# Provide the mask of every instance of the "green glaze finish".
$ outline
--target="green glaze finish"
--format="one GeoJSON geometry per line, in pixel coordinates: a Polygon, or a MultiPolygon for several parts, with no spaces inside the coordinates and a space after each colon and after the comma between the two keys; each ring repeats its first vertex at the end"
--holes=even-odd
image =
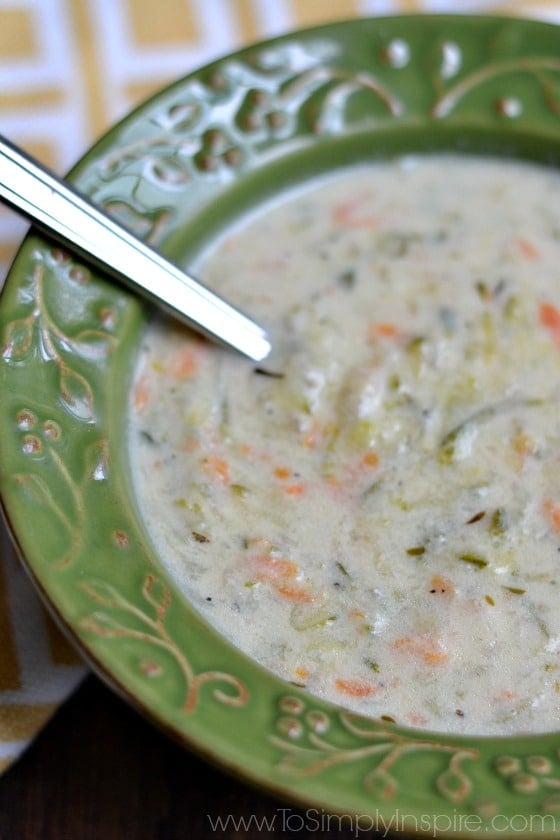
{"type": "MultiPolygon", "coordinates": [[[[194,612],[164,571],[141,521],[131,489],[126,440],[127,392],[147,313],[138,301],[36,235],[23,243],[0,302],[0,486],[6,515],[32,578],[97,670],[136,705],[185,744],[295,804],[363,817],[361,823],[462,836],[554,836],[560,825],[560,734],[502,739],[475,739],[431,734],[349,714],[271,676],[228,645],[194,612]]],[[[74,170],[71,180],[123,223],[176,259],[191,259],[220,226],[288,184],[348,162],[410,151],[456,150],[528,157],[555,166],[560,155],[560,30],[547,24],[502,18],[424,17],[351,21],[294,34],[229,56],[166,89],[111,131],[74,170]]]]}

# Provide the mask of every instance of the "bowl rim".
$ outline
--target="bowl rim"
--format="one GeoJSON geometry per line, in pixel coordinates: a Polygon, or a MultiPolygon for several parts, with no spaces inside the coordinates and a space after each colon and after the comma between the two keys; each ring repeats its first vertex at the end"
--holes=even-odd
{"type": "MultiPolygon", "coordinates": [[[[8,405],[0,411],[0,454],[3,456],[0,468],[1,508],[25,567],[52,613],[73,639],[92,666],[123,697],[173,737],[217,764],[268,791],[300,805],[315,806],[339,812],[353,809],[355,813],[366,817],[365,802],[372,809],[371,795],[378,815],[394,813],[394,805],[383,799],[383,791],[373,789],[367,796],[362,792],[354,797],[346,789],[345,802],[338,803],[331,798],[334,783],[329,779],[328,785],[306,784],[304,775],[293,778],[281,773],[263,774],[263,761],[266,768],[266,756],[253,763],[241,748],[225,756],[217,739],[197,735],[193,728],[187,729],[177,723],[177,717],[168,713],[151,691],[138,691],[142,677],[132,679],[128,672],[117,667],[119,654],[108,652],[110,636],[100,632],[99,616],[103,610],[89,614],[89,626],[83,614],[84,597],[79,604],[65,593],[61,595],[58,580],[61,574],[83,584],[85,574],[90,574],[90,567],[86,563],[79,573],[64,566],[62,570],[47,567],[48,563],[42,557],[42,541],[36,532],[30,537],[22,523],[37,513],[38,522],[46,522],[45,510],[53,516],[52,506],[37,483],[27,481],[27,484],[13,477],[22,475],[21,466],[30,456],[34,461],[34,469],[41,470],[44,466],[50,482],[61,480],[57,465],[61,457],[58,441],[86,424],[88,433],[97,425],[95,418],[86,415],[88,399],[80,389],[85,370],[90,370],[78,352],[68,352],[68,347],[57,350],[60,362],[50,359],[60,380],[67,368],[75,374],[72,378],[67,375],[64,388],[51,376],[46,385],[46,396],[58,395],[56,418],[52,422],[50,438],[46,424],[49,418],[41,420],[41,411],[44,408],[44,394],[35,400],[28,398],[30,383],[36,383],[38,366],[34,356],[31,360],[24,355],[19,358],[4,353],[0,379],[9,396],[8,405]],[[17,421],[14,423],[14,406],[18,402],[17,421]],[[99,632],[94,644],[90,635],[99,632]],[[33,451],[33,446],[40,446],[40,451],[33,451]],[[70,358],[76,370],[69,367],[70,358]],[[92,630],[97,620],[97,630],[92,630]],[[22,413],[28,411],[26,419],[22,413]]],[[[182,175],[180,172],[166,173],[167,183],[154,186],[154,174],[150,174],[152,181],[142,185],[147,195],[143,199],[149,205],[148,211],[137,212],[137,206],[131,202],[130,170],[135,178],[135,191],[143,173],[140,171],[145,162],[170,164],[161,152],[154,153],[153,130],[146,127],[156,114],[165,111],[171,121],[171,110],[183,107],[184,112],[178,115],[188,123],[189,110],[182,101],[188,91],[190,96],[197,84],[208,85],[212,74],[224,71],[225,66],[236,70],[244,64],[258,77],[253,65],[256,54],[277,51],[279,63],[292,46],[295,53],[323,41],[339,44],[351,36],[365,50],[371,47],[370,39],[378,47],[401,41],[426,55],[432,47],[427,42],[433,40],[441,45],[458,44],[465,55],[470,50],[476,55],[491,47],[472,43],[482,32],[491,40],[490,35],[496,40],[498,32],[506,32],[500,59],[513,67],[516,73],[522,72],[528,57],[548,56],[549,44],[560,39],[560,28],[540,21],[477,15],[405,15],[344,20],[290,33],[239,50],[199,69],[150,97],[109,131],[90,150],[72,171],[69,178],[101,203],[111,204],[115,210],[115,195],[120,200],[128,199],[133,224],[148,226],[153,207],[149,202],[160,200],[165,190],[173,190],[173,177],[182,175]],[[118,161],[115,165],[110,156],[117,156],[124,143],[144,143],[143,157],[130,161],[118,161]],[[544,44],[539,48],[536,42],[545,32],[544,44]]],[[[488,110],[485,85],[495,81],[490,73],[478,91],[479,98],[464,112],[458,109],[438,119],[425,104],[415,110],[414,102],[404,102],[405,113],[386,114],[386,123],[376,109],[373,123],[358,113],[357,124],[349,126],[353,141],[358,142],[361,131],[367,139],[374,133],[379,142],[384,140],[393,151],[395,135],[405,137],[410,132],[410,142],[412,148],[415,143],[434,149],[436,146],[449,150],[449,144],[471,135],[471,146],[461,151],[480,153],[480,149],[503,148],[509,144],[513,157],[525,149],[525,155],[535,150],[540,161],[549,165],[559,165],[560,155],[557,149],[560,127],[555,125],[546,103],[535,104],[515,115],[493,113],[488,110]]],[[[412,737],[426,742],[430,739],[448,748],[452,744],[457,746],[456,756],[462,756],[469,744],[477,743],[479,751],[488,757],[492,753],[494,764],[483,769],[480,765],[475,770],[479,775],[486,771],[485,782],[490,780],[494,789],[502,786],[503,801],[513,807],[513,800],[521,792],[527,797],[526,805],[537,810],[540,806],[538,788],[516,791],[511,789],[511,775],[502,774],[496,769],[496,763],[506,745],[513,754],[504,756],[517,760],[520,767],[528,756],[533,755],[538,744],[549,762],[554,762],[557,750],[557,732],[537,736],[515,736],[513,738],[475,738],[419,731],[376,723],[375,736],[372,731],[362,731],[357,716],[342,716],[339,708],[325,704],[291,686],[287,695],[287,685],[267,674],[266,679],[272,685],[270,695],[276,697],[277,708],[284,700],[292,698],[292,719],[299,719],[314,712],[323,714],[339,740],[346,734],[355,744],[373,737],[392,737],[395,732],[401,740],[412,737]]],[[[37,267],[37,252],[41,252],[40,261],[43,271],[66,293],[82,283],[82,280],[71,277],[71,272],[80,267],[54,253],[46,241],[33,234],[28,234],[14,262],[0,298],[0,329],[4,338],[4,346],[20,352],[30,336],[12,335],[15,331],[11,326],[26,319],[18,313],[25,311],[26,300],[22,301],[22,289],[29,282],[30,266],[37,267]]],[[[206,146],[199,144],[196,153],[201,157],[190,177],[197,176],[199,190],[206,200],[194,212],[192,202],[183,221],[180,217],[175,230],[166,230],[161,240],[162,250],[178,252],[177,236],[181,239],[181,249],[186,247],[186,254],[199,248],[201,232],[208,214],[213,213],[213,202],[227,190],[217,177],[214,180],[212,156],[226,155],[226,151],[212,148],[212,138],[208,137],[206,146]],[[193,227],[189,235],[184,235],[187,222],[193,227]],[[202,152],[209,158],[205,163],[202,152]],[[196,218],[200,229],[196,229],[196,218]]],[[[123,320],[116,327],[123,330],[123,336],[106,327],[106,339],[99,338],[103,331],[97,324],[98,340],[109,340],[111,335],[118,346],[120,371],[128,369],[126,360],[145,323],[143,307],[123,293],[107,289],[100,278],[92,275],[81,288],[93,289],[93,301],[99,307],[99,301],[107,302],[107,309],[114,309],[114,316],[123,320]]],[[[263,129],[270,131],[271,136],[263,138],[259,150],[251,147],[256,163],[249,163],[248,168],[235,170],[234,156],[231,156],[231,164],[218,161],[217,167],[226,170],[220,177],[228,177],[235,188],[236,179],[241,179],[252,167],[284,165],[289,156],[296,168],[301,155],[308,155],[311,145],[319,141],[307,128],[302,128],[295,120],[294,136],[300,131],[302,143],[294,149],[291,144],[292,137],[282,135],[282,128],[275,137],[273,126],[263,129]],[[279,147],[290,148],[278,157],[279,147]]],[[[462,759],[459,757],[438,789],[436,784],[431,795],[428,786],[417,801],[416,814],[423,806],[443,808],[445,804],[447,814],[460,810],[466,803],[471,810],[464,810],[464,817],[477,814],[489,820],[491,801],[478,801],[479,812],[472,810],[475,804],[472,788],[480,787],[480,780],[475,782],[457,766],[462,759]],[[461,785],[471,785],[467,795],[461,785]],[[442,786],[449,796],[445,802],[442,786]]],[[[145,578],[142,583],[144,601],[163,609],[164,596],[154,591],[159,584],[154,577],[165,579],[165,587],[172,593],[172,598],[181,600],[177,592],[159,569],[153,570],[149,587],[145,578]]],[[[83,439],[78,457],[73,449],[68,457],[68,473],[75,472],[77,459],[89,457],[92,465],[102,473],[107,468],[107,453],[99,448],[87,454],[87,443],[83,439]]],[[[394,79],[408,65],[397,66],[402,59],[382,58],[377,50],[375,72],[390,87],[388,80],[394,79]]],[[[96,582],[85,595],[109,613],[113,596],[108,586],[116,587],[112,576],[103,588],[96,582]]],[[[131,542],[140,547],[146,535],[139,529],[134,536],[124,533],[123,541],[111,546],[111,557],[127,556],[131,542]]],[[[104,389],[98,369],[93,374],[93,385],[89,383],[92,394],[104,396],[104,389]]],[[[237,687],[229,683],[235,694],[226,695],[225,705],[230,703],[228,720],[232,722],[235,697],[240,700],[241,694],[235,695],[237,687]]],[[[324,67],[327,63],[345,60],[354,66],[347,55],[325,58],[321,53],[317,66],[324,67]]],[[[97,497],[93,491],[97,487],[83,491],[90,509],[97,497]]],[[[251,680],[264,679],[262,670],[251,663],[251,680]]],[[[195,621],[197,634],[213,636],[204,623],[195,621]]],[[[210,714],[204,717],[201,731],[207,736],[212,725],[210,714]]],[[[64,313],[67,326],[75,324],[77,317],[68,304],[70,314],[64,313]]],[[[274,724],[280,719],[269,716],[264,727],[269,737],[274,724]]],[[[226,95],[220,85],[211,91],[217,102],[226,95]]],[[[56,550],[57,534],[51,534],[47,542],[49,550],[56,550]]],[[[421,90],[426,95],[429,83],[426,77],[421,78],[421,90]]],[[[471,836],[474,831],[453,831],[453,836],[471,836]]],[[[120,434],[109,424],[111,434],[121,441],[124,430],[120,434]]],[[[458,74],[457,84],[466,85],[461,67],[458,74]]],[[[107,525],[115,541],[114,517],[107,525]]],[[[397,782],[406,782],[412,771],[408,769],[397,782]]],[[[200,140],[200,130],[191,132],[193,141],[200,140]]],[[[129,492],[120,481],[116,493],[129,492]]],[[[86,312],[87,324],[93,324],[92,312],[86,312]]],[[[225,645],[222,660],[228,660],[230,653],[225,645]]],[[[306,737],[315,735],[315,743],[319,743],[318,733],[306,732],[306,737]]],[[[239,144],[245,153],[249,147],[249,141],[244,146],[240,139],[239,144]]],[[[419,69],[412,54],[412,69],[419,69]]],[[[486,821],[484,833],[492,837],[486,821]]],[[[170,122],[172,134],[178,123],[170,122]]],[[[90,531],[87,538],[92,545],[93,536],[90,531]]],[[[237,199],[231,198],[234,213],[237,199]]],[[[281,711],[285,718],[289,704],[281,711]]],[[[473,56],[468,71],[472,75],[473,56]]],[[[118,463],[118,460],[111,455],[110,462],[118,463]]],[[[207,136],[212,126],[205,125],[207,136]]],[[[187,130],[183,131],[188,140],[191,136],[187,130]]],[[[410,89],[411,81],[402,84],[410,89]]],[[[176,627],[177,618],[169,621],[176,627]]],[[[307,56],[308,61],[313,62],[314,56],[307,56]]],[[[139,576],[135,569],[131,577],[139,576]]],[[[276,733],[277,744],[282,740],[276,733]]],[[[406,826],[408,832],[416,827],[406,826]]],[[[142,567],[142,574],[146,572],[147,566],[142,567]]],[[[506,837],[503,831],[494,832],[506,837]]],[[[64,488],[67,495],[73,491],[64,488]]],[[[95,363],[103,367],[98,358],[95,363]]],[[[103,570],[108,568],[107,558],[103,570]]],[[[26,329],[19,324],[20,332],[26,329]]],[[[436,779],[444,776],[443,770],[436,779]]],[[[549,68],[546,72],[558,72],[549,68]]],[[[266,755],[274,753],[267,749],[266,755]]]]}

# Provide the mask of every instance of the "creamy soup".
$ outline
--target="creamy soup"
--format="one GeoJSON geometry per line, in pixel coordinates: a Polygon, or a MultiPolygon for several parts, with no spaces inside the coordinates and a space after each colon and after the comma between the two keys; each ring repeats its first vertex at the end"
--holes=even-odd
{"type": "Polygon", "coordinates": [[[264,369],[161,321],[147,329],[131,398],[130,448],[138,501],[158,555],[194,606],[236,646],[282,677],[360,713],[436,730],[488,734],[558,729],[560,717],[560,175],[531,164],[451,156],[409,158],[348,169],[290,193],[222,236],[197,267],[205,282],[269,327],[281,349],[273,367],[264,369]]]}

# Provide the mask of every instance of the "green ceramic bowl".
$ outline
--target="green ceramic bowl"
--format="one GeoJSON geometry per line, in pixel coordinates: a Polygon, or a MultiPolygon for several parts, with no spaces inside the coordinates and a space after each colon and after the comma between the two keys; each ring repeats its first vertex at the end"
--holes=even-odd
{"type": "MultiPolygon", "coordinates": [[[[26,239],[9,276],[0,304],[0,486],[5,512],[26,565],[41,592],[89,660],[110,683],[181,742],[289,802],[307,806],[310,820],[329,812],[348,814],[355,826],[453,836],[555,836],[560,829],[560,733],[503,739],[443,736],[362,718],[326,703],[272,676],[226,643],[193,610],[163,568],[140,518],[132,491],[126,441],[127,391],[147,316],[146,308],[135,298],[33,234],[26,239]]],[[[451,150],[517,156],[556,166],[560,156],[560,29],[541,23],[501,18],[423,16],[349,21],[289,35],[227,57],[174,84],[141,107],[101,140],[72,173],[72,180],[112,215],[175,259],[189,261],[216,229],[286,184],[352,161],[413,151],[451,150]]]]}

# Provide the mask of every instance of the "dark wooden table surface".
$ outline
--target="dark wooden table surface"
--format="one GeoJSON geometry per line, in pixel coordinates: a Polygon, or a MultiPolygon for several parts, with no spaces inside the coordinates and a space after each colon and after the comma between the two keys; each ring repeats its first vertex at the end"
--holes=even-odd
{"type": "Polygon", "coordinates": [[[172,742],[127,706],[94,677],[89,677],[70,700],[63,706],[23,757],[0,778],[0,840],[198,840],[202,838],[235,838],[239,840],[262,840],[267,837],[282,837],[345,840],[378,837],[352,827],[316,829],[303,810],[285,810],[288,806],[224,774],[172,742]],[[212,830],[211,818],[248,820],[247,826],[230,824],[228,830],[212,830]]]}

